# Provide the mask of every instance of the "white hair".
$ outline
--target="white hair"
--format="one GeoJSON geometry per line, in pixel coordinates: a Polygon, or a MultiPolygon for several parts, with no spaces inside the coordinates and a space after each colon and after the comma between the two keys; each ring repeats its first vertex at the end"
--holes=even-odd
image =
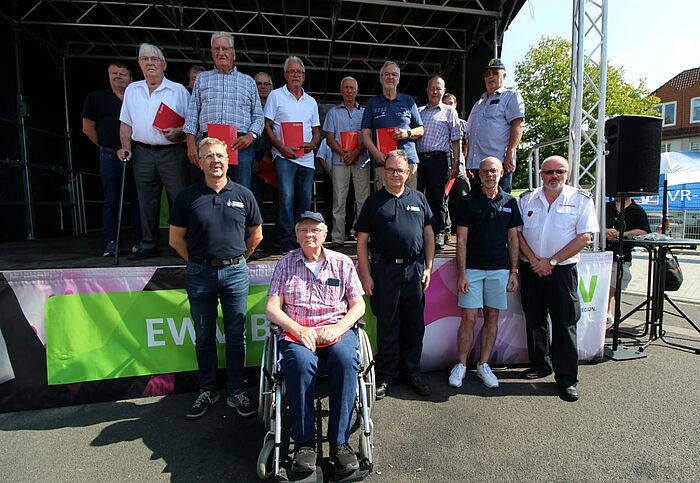
{"type": "Polygon", "coordinates": [[[219,38],[223,38],[227,39],[230,47],[233,48],[234,46],[234,38],[232,34],[228,32],[218,31],[217,32],[213,32],[210,43],[212,47],[215,40],[219,38]]]}
{"type": "Polygon", "coordinates": [[[154,45],[147,43],[142,43],[139,47],[139,51],[138,55],[139,57],[143,56],[148,53],[155,53],[161,60],[165,61],[164,55],[161,49],[154,45]]]}
{"type": "Polygon", "coordinates": [[[301,67],[302,72],[305,72],[305,68],[303,62],[299,57],[295,56],[290,56],[285,60],[283,68],[285,72],[288,70],[288,66],[292,63],[296,63],[300,65],[301,67]]]}

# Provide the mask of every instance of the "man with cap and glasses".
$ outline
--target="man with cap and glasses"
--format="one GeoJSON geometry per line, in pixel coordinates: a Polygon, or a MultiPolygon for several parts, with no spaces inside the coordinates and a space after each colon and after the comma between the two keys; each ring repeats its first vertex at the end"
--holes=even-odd
{"type": "Polygon", "coordinates": [[[170,217],[170,244],[186,262],[186,286],[196,338],[195,343],[199,374],[200,393],[186,416],[189,420],[203,416],[210,405],[218,401],[217,373],[216,322],[220,300],[226,348],[227,380],[227,403],[243,417],[250,417],[257,412],[254,401],[246,394],[243,377],[245,350],[244,331],[249,283],[246,259],[252,254],[262,239],[262,221],[257,204],[250,190],[227,178],[228,158],[226,143],[218,139],[206,138],[199,143],[199,166],[204,174],[204,179],[189,186],[176,199],[170,217]]]}
{"type": "Polygon", "coordinates": [[[500,59],[494,58],[484,67],[483,72],[486,91],[474,105],[467,121],[468,140],[467,145],[466,166],[473,189],[477,189],[480,182],[478,171],[481,160],[491,155],[502,161],[505,172],[499,184],[506,193],[511,193],[512,177],[516,167],[516,155],[517,147],[522,137],[525,113],[524,100],[517,90],[505,88],[506,70],[500,59]]]}
{"type": "Polygon", "coordinates": [[[353,326],[364,314],[363,289],[352,261],[348,256],[322,247],[329,231],[321,213],[304,211],[296,222],[295,233],[299,248],[282,257],[276,266],[269,285],[266,313],[268,320],[281,328],[284,338],[281,343],[282,364],[292,424],[291,433],[296,444],[292,470],[296,472],[307,472],[315,470],[317,458],[315,436],[314,385],[320,363],[324,364],[327,371],[330,388],[328,439],[331,446],[331,456],[337,474],[347,474],[360,468],[355,454],[349,443],[359,361],[357,357],[359,338],[353,326]]]}

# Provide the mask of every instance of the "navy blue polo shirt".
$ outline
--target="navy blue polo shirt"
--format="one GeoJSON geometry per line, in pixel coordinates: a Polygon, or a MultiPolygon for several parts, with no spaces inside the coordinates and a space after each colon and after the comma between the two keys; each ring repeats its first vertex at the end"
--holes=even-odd
{"type": "Polygon", "coordinates": [[[172,207],[169,224],[187,229],[186,238],[189,255],[205,259],[218,258],[233,258],[246,253],[245,236],[246,228],[262,224],[262,218],[252,192],[244,186],[235,183],[230,180],[218,194],[202,180],[183,190],[177,197],[172,207]]]}
{"type": "MultiPolygon", "coordinates": [[[[376,129],[381,128],[392,128],[411,129],[423,125],[417,106],[413,98],[405,94],[397,93],[397,97],[392,100],[389,99],[382,94],[377,95],[369,99],[365,108],[362,119],[361,128],[366,129],[371,129],[373,140],[376,144],[376,129]]],[[[416,164],[419,162],[414,140],[397,140],[397,148],[405,150],[408,156],[409,163],[416,164]]]]}
{"type": "Polygon", "coordinates": [[[416,257],[423,252],[423,233],[424,227],[433,224],[433,214],[424,195],[417,191],[406,187],[401,195],[397,197],[384,188],[370,196],[364,203],[355,227],[356,232],[364,232],[370,235],[369,247],[371,252],[380,254],[388,258],[409,258],[416,257]]]}
{"type": "Polygon", "coordinates": [[[495,198],[491,199],[486,196],[481,189],[472,191],[460,201],[455,216],[455,225],[468,227],[466,268],[471,269],[491,270],[510,269],[510,263],[507,246],[507,230],[523,224],[517,201],[514,197],[503,191],[499,186],[499,191],[495,198]]]}
{"type": "Polygon", "coordinates": [[[117,150],[121,148],[121,144],[119,136],[120,123],[119,118],[122,102],[111,89],[104,89],[91,92],[87,96],[81,113],[81,117],[95,122],[99,146],[117,150]]]}

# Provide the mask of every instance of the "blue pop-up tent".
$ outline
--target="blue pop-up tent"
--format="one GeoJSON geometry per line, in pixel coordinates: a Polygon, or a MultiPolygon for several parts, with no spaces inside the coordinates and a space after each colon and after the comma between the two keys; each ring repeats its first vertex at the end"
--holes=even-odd
{"type": "Polygon", "coordinates": [[[667,182],[667,210],[700,210],[700,152],[687,152],[666,152],[661,154],[659,189],[659,195],[635,197],[635,201],[647,210],[662,209],[662,204],[665,179],[667,182]]]}

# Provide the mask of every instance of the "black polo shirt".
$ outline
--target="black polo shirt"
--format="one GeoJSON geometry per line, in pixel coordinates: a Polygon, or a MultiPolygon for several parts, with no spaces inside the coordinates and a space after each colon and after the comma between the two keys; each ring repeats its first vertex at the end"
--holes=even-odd
{"type": "MultiPolygon", "coordinates": [[[[646,212],[632,200],[632,202],[625,210],[625,231],[636,229],[640,229],[649,233],[651,230],[646,212]]],[[[606,228],[616,228],[619,232],[621,218],[620,214],[617,210],[614,200],[606,204],[606,228]]],[[[632,246],[624,246],[624,260],[628,262],[632,261],[632,246]]],[[[617,242],[612,240],[608,240],[606,246],[606,250],[617,252],[617,242]]]]}
{"type": "Polygon", "coordinates": [[[507,245],[507,230],[523,225],[517,201],[514,197],[499,188],[498,194],[492,199],[488,198],[481,189],[473,190],[460,201],[455,216],[455,225],[468,227],[466,268],[471,269],[492,270],[507,269],[511,268],[507,245]]]}
{"type": "Polygon", "coordinates": [[[252,192],[243,186],[230,180],[218,194],[202,180],[188,187],[178,195],[172,207],[169,223],[174,226],[187,228],[186,238],[189,256],[208,259],[215,258],[233,258],[243,254],[246,250],[245,237],[246,228],[262,224],[262,218],[252,192]]]}
{"type": "Polygon", "coordinates": [[[95,122],[97,131],[98,143],[100,146],[117,150],[121,148],[121,144],[119,136],[120,123],[119,118],[122,102],[114,93],[111,89],[92,91],[87,96],[81,113],[81,117],[95,122]]]}
{"type": "Polygon", "coordinates": [[[422,193],[406,187],[401,195],[397,197],[384,188],[373,194],[366,200],[358,217],[355,228],[356,232],[370,233],[369,247],[371,252],[389,258],[415,258],[423,252],[423,229],[432,223],[433,215],[425,197],[422,193]]]}

